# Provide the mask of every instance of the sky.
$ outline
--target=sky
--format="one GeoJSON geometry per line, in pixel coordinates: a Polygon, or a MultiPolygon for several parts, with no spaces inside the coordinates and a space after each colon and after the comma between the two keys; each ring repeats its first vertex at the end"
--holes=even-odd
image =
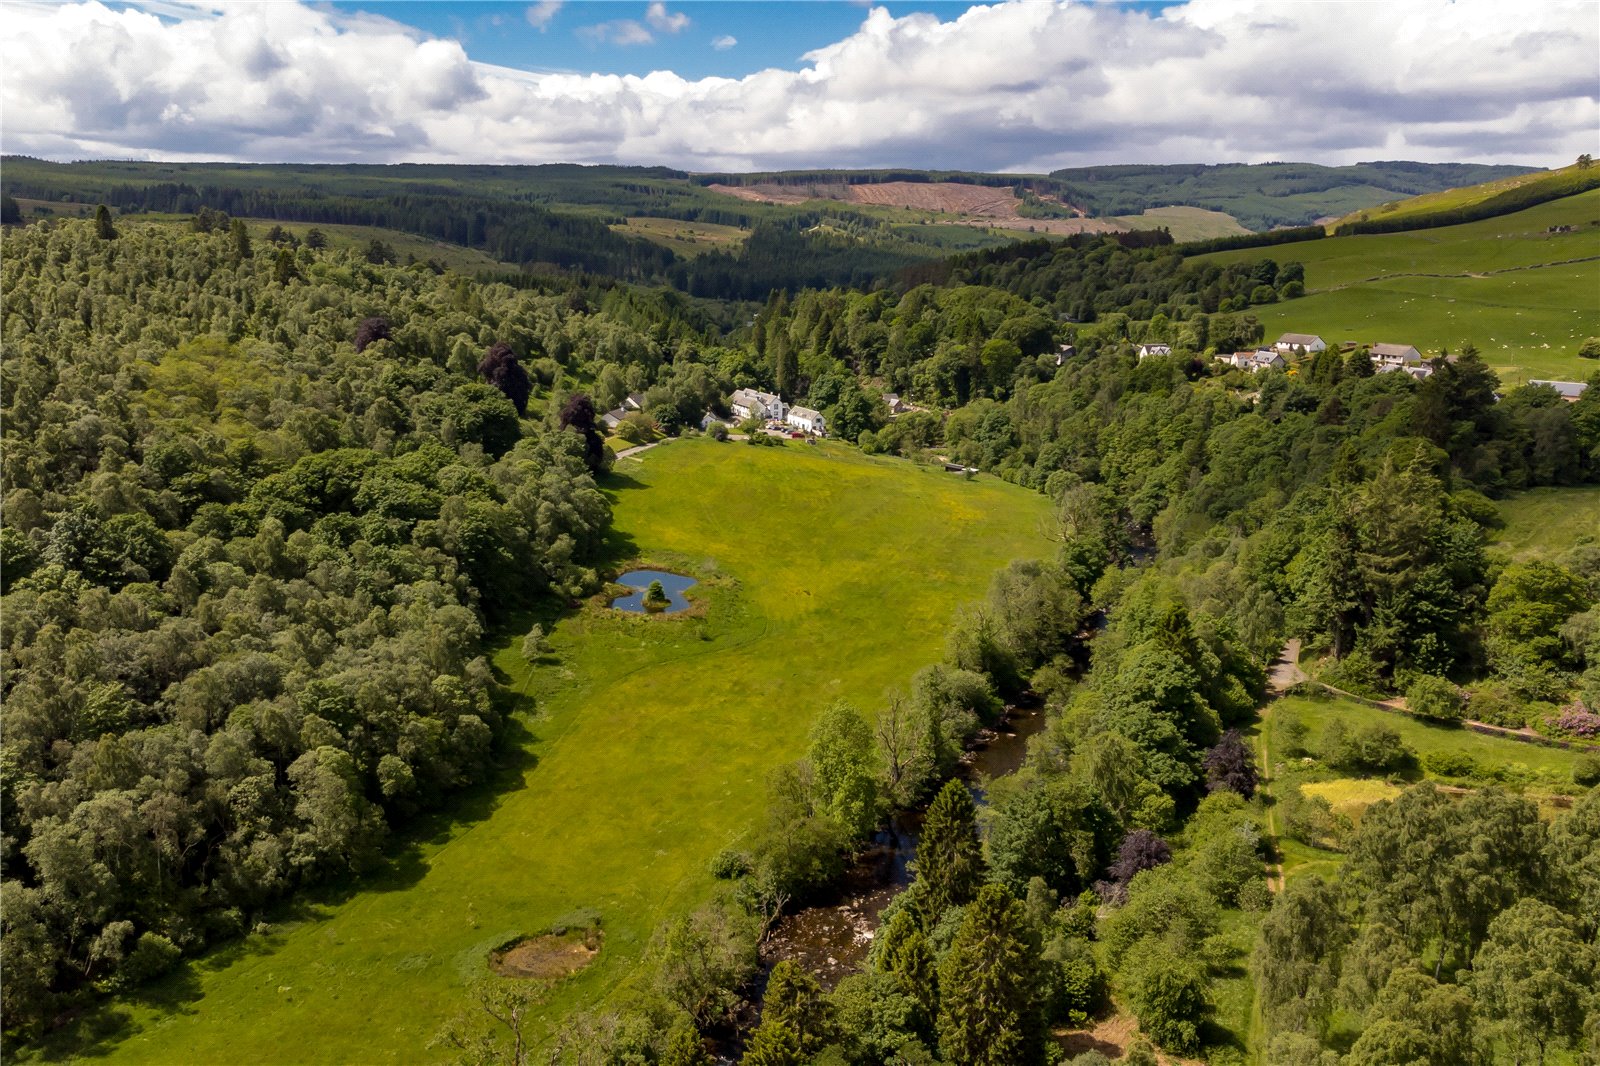
{"type": "Polygon", "coordinates": [[[1087,3],[1076,0],[1004,0],[990,4],[821,0],[434,2],[150,0],[140,3],[2,1],[0,5],[0,151],[60,159],[103,158],[311,162],[606,163],[665,165],[700,171],[885,166],[1027,172],[1109,163],[1418,160],[1561,165],[1600,148],[1600,3],[1590,0],[1449,0],[1087,3]]]}

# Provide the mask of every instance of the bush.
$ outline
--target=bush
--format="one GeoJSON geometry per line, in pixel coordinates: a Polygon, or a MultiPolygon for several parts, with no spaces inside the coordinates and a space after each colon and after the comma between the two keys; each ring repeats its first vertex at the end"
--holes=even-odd
{"type": "Polygon", "coordinates": [[[1404,745],[1396,731],[1380,723],[1372,723],[1351,734],[1340,720],[1333,720],[1326,729],[1323,738],[1322,757],[1327,763],[1340,769],[1378,773],[1385,773],[1401,769],[1415,759],[1415,753],[1404,745]]]}
{"type": "Polygon", "coordinates": [[[124,989],[135,987],[164,974],[173,967],[181,956],[181,950],[168,938],[151,932],[141,934],[133,951],[129,953],[118,970],[113,983],[116,987],[124,989]]]}
{"type": "Polygon", "coordinates": [[[1192,955],[1179,957],[1158,942],[1146,940],[1129,963],[1125,986],[1130,1004],[1142,1030],[1166,1050],[1189,1054],[1198,1049],[1200,1025],[1207,1011],[1204,975],[1192,955]]]}
{"type": "Polygon", "coordinates": [[[1600,337],[1589,337],[1584,340],[1578,349],[1577,354],[1580,358],[1600,360],[1600,337]]]}
{"type": "Polygon", "coordinates": [[[713,877],[723,880],[734,880],[744,876],[751,872],[751,861],[746,854],[731,848],[725,848],[718,852],[710,861],[708,868],[713,877]]]}
{"type": "Polygon", "coordinates": [[[1575,700],[1561,708],[1557,714],[1546,718],[1546,723],[1551,731],[1559,735],[1587,739],[1600,738],[1600,715],[1593,712],[1580,700],[1575,700]]]}
{"type": "Polygon", "coordinates": [[[1446,679],[1429,675],[1421,675],[1408,689],[1406,695],[1408,709],[1413,713],[1423,717],[1439,721],[1458,722],[1464,717],[1465,706],[1458,688],[1446,679]]]}
{"type": "Polygon", "coordinates": [[[712,422],[708,429],[707,433],[711,438],[717,441],[726,441],[729,436],[729,431],[727,426],[720,422],[712,422]]]}
{"type": "Polygon", "coordinates": [[[1486,682],[1470,693],[1466,709],[1468,717],[1474,720],[1506,728],[1519,729],[1527,724],[1528,708],[1503,681],[1486,682]]]}
{"type": "Polygon", "coordinates": [[[1439,751],[1429,753],[1423,757],[1423,764],[1426,769],[1438,775],[1448,777],[1473,777],[1479,773],[1479,767],[1472,757],[1463,753],[1439,751]]]}
{"type": "Polygon", "coordinates": [[[1586,788],[1600,785],[1600,754],[1585,754],[1579,758],[1573,768],[1572,775],[1574,783],[1586,788]]]}
{"type": "Polygon", "coordinates": [[[1357,649],[1323,671],[1323,679],[1332,686],[1369,699],[1380,699],[1385,695],[1386,687],[1378,664],[1363,650],[1357,649]]]}

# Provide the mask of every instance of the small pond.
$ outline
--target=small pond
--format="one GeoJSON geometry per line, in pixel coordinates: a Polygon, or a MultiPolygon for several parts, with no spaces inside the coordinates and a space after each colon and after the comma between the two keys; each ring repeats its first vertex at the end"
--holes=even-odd
{"type": "Polygon", "coordinates": [[[660,582],[668,597],[669,604],[658,613],[678,613],[692,606],[684,595],[684,591],[698,583],[694,579],[669,572],[651,570],[637,570],[624,573],[615,578],[615,583],[634,588],[634,592],[614,599],[609,606],[634,613],[647,613],[643,601],[645,592],[652,582],[660,582]]]}

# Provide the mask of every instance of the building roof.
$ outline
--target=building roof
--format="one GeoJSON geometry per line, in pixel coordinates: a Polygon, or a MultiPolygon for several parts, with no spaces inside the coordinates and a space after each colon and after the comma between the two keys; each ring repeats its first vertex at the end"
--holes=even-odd
{"type": "Polygon", "coordinates": [[[1279,337],[1275,343],[1293,345],[1305,347],[1322,340],[1319,336],[1294,333],[1285,333],[1279,337]]]}
{"type": "Polygon", "coordinates": [[[1576,400],[1585,392],[1588,386],[1585,382],[1546,380],[1530,380],[1529,384],[1533,386],[1547,386],[1552,388],[1564,398],[1576,400]]]}
{"type": "Polygon", "coordinates": [[[1384,358],[1401,358],[1410,361],[1410,356],[1420,360],[1420,353],[1414,346],[1385,343],[1375,343],[1370,348],[1370,353],[1373,357],[1384,358]]]}
{"type": "Polygon", "coordinates": [[[625,408],[619,408],[609,411],[602,415],[602,420],[609,423],[620,422],[628,412],[625,408]]]}
{"type": "Polygon", "coordinates": [[[800,406],[795,406],[790,408],[789,413],[791,417],[797,417],[806,419],[817,420],[823,418],[819,411],[800,406]]]}

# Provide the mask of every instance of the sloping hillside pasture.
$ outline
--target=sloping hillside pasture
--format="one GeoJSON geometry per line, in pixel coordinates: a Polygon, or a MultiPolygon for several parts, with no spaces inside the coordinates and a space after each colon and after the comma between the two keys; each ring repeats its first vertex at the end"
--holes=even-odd
{"type": "Polygon", "coordinates": [[[1390,202],[1368,209],[1359,210],[1340,218],[1329,226],[1330,232],[1339,225],[1369,219],[1391,220],[1431,214],[1440,211],[1460,209],[1481,203],[1509,190],[1532,184],[1558,181],[1578,170],[1576,165],[1554,171],[1536,171],[1500,178],[1480,184],[1461,186],[1390,202]]]}
{"type": "Polygon", "coordinates": [[[690,258],[715,250],[736,250],[748,236],[748,231],[737,227],[653,217],[632,217],[610,227],[615,231],[644,238],[665,247],[679,255],[690,258]]]}
{"type": "MultiPolygon", "coordinates": [[[[1273,259],[1305,265],[1307,293],[1303,298],[1252,308],[1271,337],[1286,331],[1317,333],[1330,341],[1411,343],[1427,353],[1475,343],[1509,386],[1534,378],[1582,379],[1600,367],[1575,355],[1583,339],[1600,331],[1600,189],[1501,217],[1457,226],[1411,232],[1331,238],[1270,249],[1273,259]],[[1572,225],[1573,232],[1551,233],[1549,229],[1572,225]]],[[[1261,249],[1245,249],[1198,257],[1222,263],[1261,258],[1261,249]]]]}
{"type": "Polygon", "coordinates": [[[1049,507],[1044,496],[988,478],[966,481],[943,472],[827,446],[767,448],[685,439],[622,462],[613,480],[616,563],[642,560],[695,575],[702,611],[681,618],[624,616],[596,601],[549,624],[554,653],[531,669],[518,650],[531,618],[511,629],[494,663],[521,697],[526,736],[510,779],[464,803],[460,819],[406,844],[389,874],[184,970],[158,986],[125,1016],[87,1019],[83,1030],[116,1023],[120,1030],[91,1052],[110,1061],[370,1063],[452,1059],[446,1048],[424,1049],[446,1019],[464,1007],[467,982],[486,973],[488,952],[519,934],[539,932],[580,907],[599,911],[606,939],[593,965],[557,987],[542,1011],[541,1033],[574,1008],[593,1005],[638,980],[646,944],[661,921],[699,905],[715,890],[707,861],[759,819],[768,772],[803,753],[812,716],[840,697],[868,710],[942,651],[945,628],[958,604],[981,597],[994,571],[1014,558],[1048,554],[1040,529],[1049,507]]]}
{"type": "Polygon", "coordinates": [[[1577,544],[1600,542],[1600,486],[1579,486],[1575,487],[1544,487],[1520,493],[1498,503],[1498,509],[1505,526],[1490,533],[1491,546],[1521,561],[1535,557],[1555,558],[1577,544]]]}

